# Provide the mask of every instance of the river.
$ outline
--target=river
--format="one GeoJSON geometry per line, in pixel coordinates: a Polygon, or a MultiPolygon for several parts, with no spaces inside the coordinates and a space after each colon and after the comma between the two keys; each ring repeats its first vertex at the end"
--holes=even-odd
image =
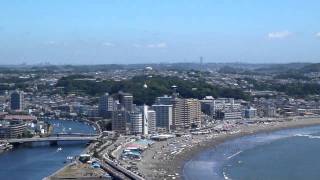
{"type": "MultiPolygon", "coordinates": [[[[12,150],[0,154],[0,180],[40,180],[45,177],[53,173],[64,166],[68,156],[75,156],[80,154],[84,150],[86,146],[86,142],[58,142],[58,146],[51,146],[46,142],[38,142],[36,143],[26,144],[16,147],[12,150]],[[56,150],[61,147],[63,149],[60,151],[56,150]]],[[[47,120],[54,126],[54,133],[68,132],[73,133],[95,133],[93,127],[84,123],[75,121],[55,120],[47,120]]]]}

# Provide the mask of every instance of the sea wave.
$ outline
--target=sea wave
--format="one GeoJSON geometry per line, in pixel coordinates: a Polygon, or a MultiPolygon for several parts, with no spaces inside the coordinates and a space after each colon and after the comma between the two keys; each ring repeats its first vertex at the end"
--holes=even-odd
{"type": "Polygon", "coordinates": [[[226,158],[229,159],[230,159],[240,154],[242,151],[239,151],[235,153],[228,157],[226,158]]]}
{"type": "Polygon", "coordinates": [[[302,137],[306,137],[310,139],[320,139],[320,136],[318,136],[307,134],[297,134],[294,136],[302,137]]]}
{"type": "Polygon", "coordinates": [[[225,180],[232,180],[232,179],[228,177],[227,173],[224,171],[223,172],[223,176],[225,180]]]}

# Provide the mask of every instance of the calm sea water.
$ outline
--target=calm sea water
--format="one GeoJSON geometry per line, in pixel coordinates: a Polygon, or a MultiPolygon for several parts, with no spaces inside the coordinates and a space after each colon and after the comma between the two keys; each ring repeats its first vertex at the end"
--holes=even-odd
{"type": "MultiPolygon", "coordinates": [[[[65,165],[66,158],[69,156],[73,156],[78,155],[84,150],[85,146],[85,142],[59,142],[57,146],[50,146],[49,143],[41,142],[43,143],[34,143],[30,144],[22,145],[10,151],[0,154],[0,180],[39,180],[47,176],[56,171],[65,165]],[[62,147],[62,151],[57,151],[58,147],[62,147]]],[[[54,125],[54,132],[57,133],[64,131],[64,132],[83,133],[95,133],[92,127],[83,123],[72,121],[51,120],[50,122],[54,125]]]]}
{"type": "Polygon", "coordinates": [[[221,144],[214,148],[203,152],[197,155],[185,164],[183,171],[184,179],[189,180],[223,179],[244,180],[302,180],[300,179],[316,180],[320,179],[320,126],[315,126],[306,128],[283,130],[270,133],[265,133],[238,138],[221,144]]]}

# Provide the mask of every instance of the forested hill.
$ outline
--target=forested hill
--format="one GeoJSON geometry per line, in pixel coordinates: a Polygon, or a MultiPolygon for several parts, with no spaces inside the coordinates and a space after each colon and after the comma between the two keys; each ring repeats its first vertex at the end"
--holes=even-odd
{"type": "Polygon", "coordinates": [[[64,88],[64,93],[69,93],[73,92],[86,94],[94,96],[99,96],[106,92],[112,94],[121,91],[132,93],[134,97],[134,102],[137,104],[142,104],[145,102],[149,105],[153,103],[156,97],[161,96],[165,94],[170,95],[172,92],[172,86],[175,85],[178,87],[177,90],[180,93],[181,97],[188,98],[198,98],[200,99],[206,96],[223,97],[232,97],[238,99],[247,99],[250,97],[241,90],[237,89],[223,88],[211,85],[203,81],[199,81],[183,80],[177,77],[168,77],[152,76],[154,77],[140,76],[134,77],[133,79],[121,81],[114,81],[110,80],[100,81],[96,81],[89,78],[93,77],[86,77],[79,75],[71,75],[73,76],[62,77],[58,82],[56,86],[64,88]],[[146,88],[143,87],[146,82],[148,87],[146,88]]]}

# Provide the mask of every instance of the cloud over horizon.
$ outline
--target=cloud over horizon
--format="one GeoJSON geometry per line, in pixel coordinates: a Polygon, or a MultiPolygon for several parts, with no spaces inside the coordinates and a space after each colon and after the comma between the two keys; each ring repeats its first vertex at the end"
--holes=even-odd
{"type": "Polygon", "coordinates": [[[150,48],[167,48],[167,44],[164,42],[159,42],[161,43],[152,44],[148,44],[147,47],[150,48]]]}
{"type": "Polygon", "coordinates": [[[272,32],[268,33],[268,38],[271,39],[283,39],[293,35],[293,33],[289,31],[285,30],[286,31],[282,31],[272,32]]]}
{"type": "Polygon", "coordinates": [[[168,48],[167,43],[163,42],[158,42],[160,43],[153,43],[144,45],[135,43],[135,44],[132,45],[133,47],[138,48],[152,48],[156,49],[154,48],[160,48],[158,49],[163,48],[167,48],[167,46],[168,48]]]}

